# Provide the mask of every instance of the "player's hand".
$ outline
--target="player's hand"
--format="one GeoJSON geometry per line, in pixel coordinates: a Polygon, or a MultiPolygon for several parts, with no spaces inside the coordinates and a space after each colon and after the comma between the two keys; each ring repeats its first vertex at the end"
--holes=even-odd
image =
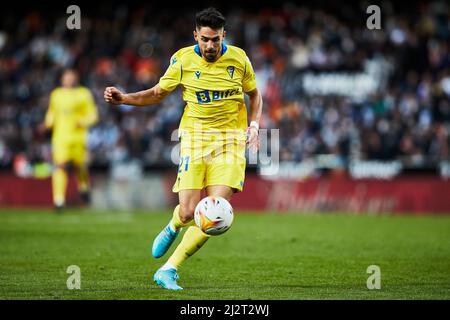
{"type": "Polygon", "coordinates": [[[107,87],[104,92],[104,98],[106,102],[116,105],[119,105],[124,103],[124,95],[121,91],[114,87],[107,87]]]}
{"type": "Polygon", "coordinates": [[[248,146],[248,148],[251,152],[256,153],[259,149],[260,145],[259,138],[259,128],[253,125],[250,125],[247,129],[247,140],[246,142],[248,146]]]}

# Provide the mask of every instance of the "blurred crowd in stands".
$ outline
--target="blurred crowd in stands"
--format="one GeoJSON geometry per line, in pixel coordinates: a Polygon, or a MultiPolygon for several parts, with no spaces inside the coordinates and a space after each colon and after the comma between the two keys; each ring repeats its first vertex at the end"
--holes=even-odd
{"type": "MultiPolygon", "coordinates": [[[[333,154],[344,166],[352,160],[388,160],[399,159],[412,166],[432,166],[450,157],[450,7],[447,1],[411,2],[405,9],[402,3],[396,4],[385,1],[381,3],[381,30],[371,30],[366,27],[366,2],[349,4],[339,3],[314,5],[286,3],[273,7],[262,6],[251,10],[237,7],[222,9],[227,19],[227,43],[245,49],[253,64],[264,100],[264,109],[261,128],[280,129],[280,160],[300,162],[323,154],[333,154]],[[375,62],[375,73],[382,73],[373,92],[354,96],[360,87],[350,88],[347,93],[317,93],[305,88],[304,75],[343,74],[349,75],[361,73],[369,61],[375,62]]],[[[172,133],[177,127],[184,107],[180,92],[170,96],[159,106],[135,108],[129,106],[113,107],[103,101],[103,91],[106,86],[115,85],[127,92],[146,89],[156,84],[168,65],[170,56],[181,47],[194,44],[192,37],[194,9],[175,11],[170,8],[153,8],[148,2],[137,5],[99,3],[95,8],[82,10],[81,30],[67,30],[65,8],[58,10],[31,9],[18,12],[3,11],[0,25],[0,167],[10,165],[17,154],[24,153],[31,161],[51,160],[50,139],[36,129],[44,117],[50,92],[58,83],[63,68],[72,67],[80,71],[82,83],[93,91],[100,114],[100,122],[90,131],[89,142],[92,164],[107,165],[113,161],[136,159],[149,166],[169,164],[173,145],[172,133]]]]}

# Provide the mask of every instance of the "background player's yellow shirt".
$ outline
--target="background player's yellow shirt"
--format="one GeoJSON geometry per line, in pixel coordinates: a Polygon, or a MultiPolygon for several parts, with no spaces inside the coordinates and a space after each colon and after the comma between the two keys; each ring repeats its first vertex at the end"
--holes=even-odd
{"type": "Polygon", "coordinates": [[[48,128],[53,127],[52,139],[53,143],[85,143],[87,138],[88,127],[96,122],[98,115],[94,100],[91,93],[87,88],[81,86],[73,88],[57,88],[53,90],[50,96],[49,108],[45,118],[45,123],[48,128]]]}
{"type": "Polygon", "coordinates": [[[256,88],[255,74],[249,59],[243,50],[237,47],[229,45],[222,45],[222,54],[218,60],[211,63],[202,59],[198,44],[180,49],[172,56],[169,67],[159,83],[162,89],[172,91],[180,84],[186,104],[183,116],[180,125],[180,129],[191,131],[198,128],[197,123],[201,123],[202,130],[216,129],[223,132],[228,129],[245,129],[247,125],[247,112],[244,100],[244,92],[249,92],[256,88]]]}

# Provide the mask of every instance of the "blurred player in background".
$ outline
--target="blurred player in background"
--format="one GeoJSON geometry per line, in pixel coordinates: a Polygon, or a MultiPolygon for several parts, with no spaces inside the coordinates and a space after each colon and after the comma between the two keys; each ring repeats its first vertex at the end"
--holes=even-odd
{"type": "Polygon", "coordinates": [[[177,271],[183,262],[197,251],[208,240],[208,236],[192,223],[195,208],[201,197],[202,188],[210,196],[218,196],[230,200],[234,192],[242,191],[245,175],[245,144],[255,153],[258,148],[259,122],[262,110],[262,97],[257,87],[253,68],[245,52],[241,49],[224,43],[225,33],[225,17],[214,8],[208,8],[197,14],[194,35],[197,45],[183,48],[176,52],[171,58],[169,67],[157,85],[150,89],[134,93],[125,94],[114,87],[107,87],[104,93],[105,100],[110,103],[143,106],[159,103],[180,84],[182,88],[183,100],[187,102],[179,128],[179,135],[181,140],[180,163],[177,179],[172,190],[179,194],[179,204],[174,210],[172,219],[153,242],[152,253],[155,258],[163,257],[183,227],[190,225],[177,248],[168,260],[154,275],[154,280],[164,288],[172,290],[182,289],[177,283],[178,276],[177,271]],[[251,121],[248,126],[247,111],[244,100],[244,93],[248,95],[251,121]]]}
{"type": "Polygon", "coordinates": [[[48,111],[47,111],[44,124],[46,129],[52,129],[52,153],[54,165],[54,170],[52,176],[52,185],[53,201],[55,209],[59,212],[65,207],[65,198],[68,181],[68,170],[70,166],[75,170],[78,188],[82,200],[86,205],[90,200],[89,179],[87,159],[87,136],[89,128],[97,122],[98,118],[98,112],[92,95],[89,89],[78,84],[78,75],[75,70],[69,69],[63,72],[61,79],[61,87],[56,88],[51,92],[48,111]]]}

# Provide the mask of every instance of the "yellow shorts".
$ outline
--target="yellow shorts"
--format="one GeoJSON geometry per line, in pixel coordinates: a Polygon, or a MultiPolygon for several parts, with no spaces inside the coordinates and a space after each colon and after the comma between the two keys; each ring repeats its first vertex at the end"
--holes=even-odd
{"type": "Polygon", "coordinates": [[[85,165],[87,162],[87,148],[85,143],[73,142],[70,143],[66,142],[57,142],[52,144],[52,150],[53,160],[55,164],[62,164],[68,162],[72,162],[76,165],[85,165]]]}
{"type": "Polygon", "coordinates": [[[195,142],[188,136],[181,136],[180,160],[178,170],[177,178],[172,189],[173,193],[188,189],[202,189],[212,185],[223,185],[231,187],[236,191],[242,191],[244,183],[245,177],[246,160],[245,155],[245,136],[237,138],[233,137],[229,139],[218,139],[218,141],[209,141],[203,138],[201,142],[195,142]]]}

